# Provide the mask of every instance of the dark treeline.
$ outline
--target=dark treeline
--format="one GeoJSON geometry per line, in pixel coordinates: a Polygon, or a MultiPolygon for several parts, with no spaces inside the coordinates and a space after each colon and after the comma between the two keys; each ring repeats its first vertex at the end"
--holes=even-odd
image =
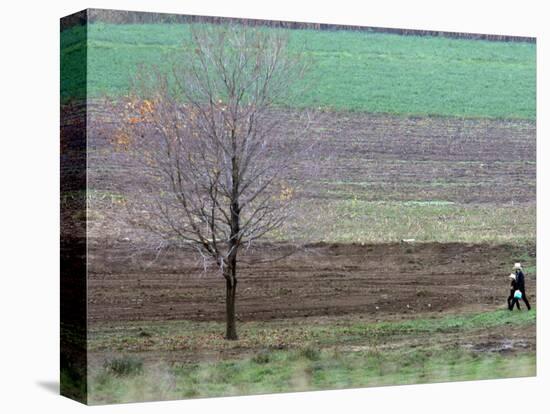
{"type": "MultiPolygon", "coordinates": [[[[535,43],[537,38],[530,37],[503,35],[454,32],[426,30],[387,28],[317,23],[296,22],[239,18],[187,15],[146,12],[94,9],[88,9],[88,23],[101,22],[119,24],[158,23],[211,23],[215,24],[234,23],[250,26],[262,26],[278,28],[297,29],[332,30],[348,30],[396,34],[414,36],[430,36],[497,41],[509,41],[535,43]]],[[[62,20],[61,30],[77,25],[82,25],[86,21],[77,13],[62,20]]]]}

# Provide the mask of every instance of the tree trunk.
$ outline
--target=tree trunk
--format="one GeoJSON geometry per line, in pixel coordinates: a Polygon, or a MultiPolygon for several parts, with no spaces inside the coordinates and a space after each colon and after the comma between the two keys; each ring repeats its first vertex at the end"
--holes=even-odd
{"type": "Polygon", "coordinates": [[[236,327],[236,322],[235,301],[237,281],[235,278],[230,275],[226,279],[226,332],[225,339],[230,340],[236,340],[238,339],[236,327]]]}
{"type": "MultiPolygon", "coordinates": [[[[239,191],[239,169],[237,157],[237,147],[236,132],[234,128],[231,131],[232,153],[232,186],[230,212],[230,224],[231,230],[229,244],[229,253],[227,263],[226,276],[226,334],[225,338],[228,340],[237,340],[235,302],[237,279],[237,257],[239,246],[240,220],[239,191]]],[[[236,125],[236,120],[233,120],[233,124],[236,125]]]]}

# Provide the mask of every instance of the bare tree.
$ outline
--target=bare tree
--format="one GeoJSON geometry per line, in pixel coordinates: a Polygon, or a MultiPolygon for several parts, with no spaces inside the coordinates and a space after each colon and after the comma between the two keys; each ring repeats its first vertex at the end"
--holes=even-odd
{"type": "Polygon", "coordinates": [[[195,27],[174,63],[170,74],[156,69],[142,69],[134,80],[134,87],[124,106],[124,121],[116,138],[117,145],[128,146],[141,161],[142,189],[129,205],[134,222],[161,236],[162,240],[193,247],[204,259],[215,263],[226,283],[226,339],[237,339],[235,304],[239,251],[283,224],[289,212],[288,206],[293,197],[293,189],[285,180],[298,154],[303,154],[309,144],[303,138],[310,119],[307,111],[291,111],[278,108],[303,76],[307,66],[302,53],[292,53],[288,46],[288,35],[281,31],[225,25],[195,27]],[[281,113],[285,113],[284,122],[291,122],[295,127],[291,136],[282,133],[279,124],[282,120],[281,113]]]}

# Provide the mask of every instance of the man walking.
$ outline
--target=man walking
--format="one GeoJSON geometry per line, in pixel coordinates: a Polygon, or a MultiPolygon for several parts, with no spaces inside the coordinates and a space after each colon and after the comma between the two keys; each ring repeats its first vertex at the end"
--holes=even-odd
{"type": "Polygon", "coordinates": [[[528,311],[529,310],[531,309],[527,296],[525,292],[525,277],[523,272],[522,269],[521,263],[515,263],[514,267],[516,278],[517,289],[521,292],[522,296],[521,298],[525,303],[527,307],[528,311]]]}

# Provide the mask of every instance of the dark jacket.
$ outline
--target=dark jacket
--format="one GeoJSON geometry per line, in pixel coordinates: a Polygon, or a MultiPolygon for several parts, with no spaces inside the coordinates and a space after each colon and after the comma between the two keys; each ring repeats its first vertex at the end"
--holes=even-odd
{"type": "Polygon", "coordinates": [[[526,290],[525,289],[525,277],[523,272],[519,269],[518,268],[515,272],[516,276],[516,288],[522,291],[526,290]]]}

